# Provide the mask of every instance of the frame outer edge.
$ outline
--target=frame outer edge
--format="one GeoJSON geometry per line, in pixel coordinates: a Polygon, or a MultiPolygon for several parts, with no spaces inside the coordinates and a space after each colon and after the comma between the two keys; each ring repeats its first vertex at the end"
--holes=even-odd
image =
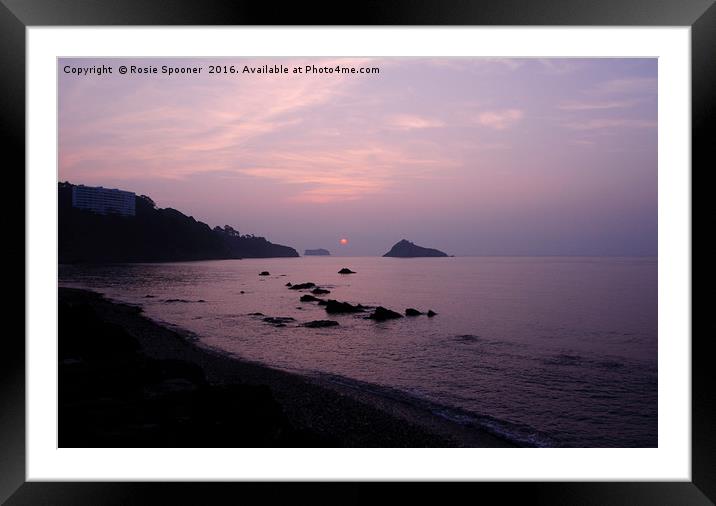
{"type": "MultiPolygon", "coordinates": [[[[27,4],[34,4],[26,11],[14,0],[1,0],[0,5],[0,61],[4,74],[10,78],[0,81],[0,123],[4,125],[5,140],[12,159],[24,169],[25,155],[25,23],[32,25],[43,24],[59,26],[67,24],[76,16],[76,24],[104,24],[95,11],[79,14],[68,8],[63,15],[54,18],[48,2],[27,0],[27,4]],[[7,3],[14,5],[11,12],[7,3]]],[[[22,334],[8,333],[0,359],[0,502],[4,502],[25,480],[25,352],[23,319],[22,334]]],[[[704,168],[699,175],[699,182],[708,174],[707,161],[713,162],[714,151],[712,138],[707,136],[708,129],[716,127],[715,111],[716,67],[716,5],[712,1],[690,2],[688,6],[691,13],[696,10],[695,4],[708,6],[692,24],[692,104],[699,107],[692,107],[692,169],[697,165],[704,168]]],[[[714,395],[710,389],[710,359],[705,341],[693,339],[692,434],[692,483],[712,501],[716,498],[716,485],[711,478],[716,475],[716,439],[713,428],[716,424],[714,395]]],[[[714,268],[707,268],[709,262],[694,258],[701,270],[701,281],[694,281],[694,288],[705,285],[714,279],[714,268]]],[[[694,322],[700,324],[705,317],[705,301],[701,303],[694,297],[692,310],[694,322]]],[[[641,17],[643,25],[657,24],[662,16],[656,16],[656,24],[648,9],[641,17]]],[[[684,12],[673,16],[672,25],[684,24],[684,12]]],[[[702,207],[700,223],[705,221],[711,211],[702,207]]],[[[175,19],[168,24],[195,24],[175,19]]],[[[571,24],[569,19],[555,20],[557,24],[571,24]]],[[[24,219],[23,221],[23,258],[25,251],[24,219]]],[[[23,176],[21,195],[25,196],[25,184],[23,176]]],[[[132,24],[126,20],[107,24],[132,24]]],[[[23,287],[22,300],[24,314],[25,291],[23,287]]],[[[670,13],[675,14],[673,6],[678,2],[672,2],[670,13]]],[[[439,15],[435,12],[435,21],[440,22],[439,15]]],[[[469,24],[472,20],[468,19],[461,24],[469,24]]],[[[76,4],[75,0],[67,0],[71,4],[76,4]]]]}
{"type": "Polygon", "coordinates": [[[376,25],[422,25],[464,26],[473,25],[529,26],[569,25],[582,26],[607,25],[618,26],[691,26],[714,0],[562,0],[527,1],[517,0],[365,0],[340,9],[332,0],[311,0],[304,2],[289,2],[277,9],[272,3],[253,0],[175,0],[171,1],[121,0],[0,0],[8,6],[23,23],[29,26],[98,25],[180,25],[187,26],[210,25],[333,25],[337,26],[376,25]]]}
{"type": "Polygon", "coordinates": [[[26,472],[25,435],[25,282],[25,221],[17,218],[17,208],[25,210],[25,51],[25,26],[5,5],[0,4],[0,102],[0,120],[3,135],[4,155],[8,155],[6,181],[12,177],[16,189],[14,193],[21,199],[22,205],[13,202],[14,213],[5,202],[7,220],[5,224],[13,233],[5,235],[16,245],[13,249],[16,265],[22,265],[24,269],[12,268],[14,276],[23,276],[23,287],[21,292],[12,292],[8,302],[14,309],[7,312],[16,322],[22,314],[22,324],[2,334],[2,350],[0,354],[0,504],[25,481],[26,472]]]}
{"type": "Polygon", "coordinates": [[[707,230],[712,230],[715,223],[713,209],[705,205],[711,197],[715,153],[713,133],[716,129],[716,3],[713,3],[693,25],[691,30],[692,72],[692,245],[692,451],[692,481],[710,500],[716,502],[716,400],[713,389],[713,346],[711,342],[713,335],[712,301],[704,296],[710,293],[716,278],[716,270],[708,252],[714,253],[713,247],[707,248],[703,241],[697,241],[701,246],[701,255],[696,256],[694,234],[696,222],[701,224],[702,238],[707,230]],[[699,277],[693,276],[698,265],[699,277]],[[695,206],[697,193],[700,206],[695,206]]]}

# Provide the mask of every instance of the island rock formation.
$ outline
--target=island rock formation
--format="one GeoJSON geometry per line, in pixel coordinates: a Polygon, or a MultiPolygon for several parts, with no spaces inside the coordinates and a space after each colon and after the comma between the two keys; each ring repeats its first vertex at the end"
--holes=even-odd
{"type": "Polygon", "coordinates": [[[304,256],[330,256],[330,251],[327,250],[322,248],[317,248],[319,249],[306,249],[304,253],[304,256]]]}
{"type": "Polygon", "coordinates": [[[405,239],[403,239],[397,243],[385,254],[382,256],[387,257],[411,258],[416,257],[445,257],[449,256],[445,253],[436,249],[421,247],[405,239]]]}

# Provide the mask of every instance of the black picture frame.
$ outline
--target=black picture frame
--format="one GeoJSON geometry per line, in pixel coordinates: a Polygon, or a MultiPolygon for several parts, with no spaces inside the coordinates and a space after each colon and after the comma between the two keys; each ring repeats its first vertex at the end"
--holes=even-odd
{"type": "MultiPolygon", "coordinates": [[[[691,26],[692,116],[692,237],[697,225],[713,221],[714,211],[706,208],[704,196],[696,199],[697,194],[709,191],[714,163],[714,132],[716,128],[716,6],[713,0],[495,0],[484,2],[465,0],[367,0],[357,3],[312,1],[287,3],[279,8],[271,3],[234,0],[173,1],[147,0],[0,0],[0,106],[5,160],[10,160],[5,178],[14,177],[13,186],[5,193],[17,195],[24,201],[6,213],[8,227],[23,228],[5,238],[24,246],[13,248],[25,266],[25,222],[19,220],[17,209],[24,208],[25,183],[16,167],[25,167],[25,29],[32,26],[93,25],[450,25],[691,26]]],[[[692,341],[692,482],[475,483],[479,493],[499,494],[500,502],[516,500],[554,504],[714,504],[716,500],[716,398],[711,363],[715,325],[707,320],[708,299],[696,294],[707,294],[714,281],[713,258],[706,258],[704,245],[697,257],[695,237],[692,242],[692,336],[673,336],[692,341]]],[[[20,330],[5,330],[0,355],[0,501],[10,505],[41,504],[131,504],[149,502],[203,503],[234,495],[255,493],[264,500],[271,500],[276,491],[267,484],[109,483],[25,482],[25,328],[23,323],[20,330]]],[[[15,297],[16,315],[25,310],[24,283],[22,294],[15,297]]],[[[309,493],[305,487],[293,486],[297,494],[309,493]]]]}

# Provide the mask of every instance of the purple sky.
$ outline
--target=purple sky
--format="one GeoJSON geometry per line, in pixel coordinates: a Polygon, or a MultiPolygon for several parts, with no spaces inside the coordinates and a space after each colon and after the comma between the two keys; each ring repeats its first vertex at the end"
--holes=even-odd
{"type": "Polygon", "coordinates": [[[173,207],[212,226],[230,224],[243,233],[253,233],[300,250],[322,247],[341,255],[379,255],[401,238],[458,255],[657,255],[657,59],[508,60],[461,58],[409,59],[292,59],[264,58],[215,60],[60,59],[59,64],[59,180],[118,188],[150,195],[160,207],[173,207]],[[208,64],[303,66],[307,63],[380,67],[379,75],[275,75],[207,74],[208,64]],[[119,65],[204,65],[202,75],[179,76],[115,74],[119,65]],[[80,77],[62,72],[64,65],[86,66],[112,64],[114,75],[80,77]],[[348,237],[349,245],[339,246],[339,238],[348,237]]]}

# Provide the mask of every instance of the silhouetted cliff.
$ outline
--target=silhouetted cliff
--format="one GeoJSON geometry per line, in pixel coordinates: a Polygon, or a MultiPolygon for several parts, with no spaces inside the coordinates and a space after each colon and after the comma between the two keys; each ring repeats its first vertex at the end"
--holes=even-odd
{"type": "Polygon", "coordinates": [[[449,256],[445,253],[436,249],[422,247],[404,239],[394,245],[389,252],[383,255],[385,257],[400,257],[404,258],[415,257],[445,257],[449,256]]]}
{"type": "Polygon", "coordinates": [[[171,208],[159,209],[148,196],[136,196],[136,216],[102,215],[72,207],[72,184],[61,182],[58,186],[59,227],[58,234],[60,263],[92,262],[145,262],[248,258],[285,257],[299,257],[298,253],[292,248],[271,243],[264,238],[240,234],[229,226],[211,228],[206,224],[171,208]]]}

